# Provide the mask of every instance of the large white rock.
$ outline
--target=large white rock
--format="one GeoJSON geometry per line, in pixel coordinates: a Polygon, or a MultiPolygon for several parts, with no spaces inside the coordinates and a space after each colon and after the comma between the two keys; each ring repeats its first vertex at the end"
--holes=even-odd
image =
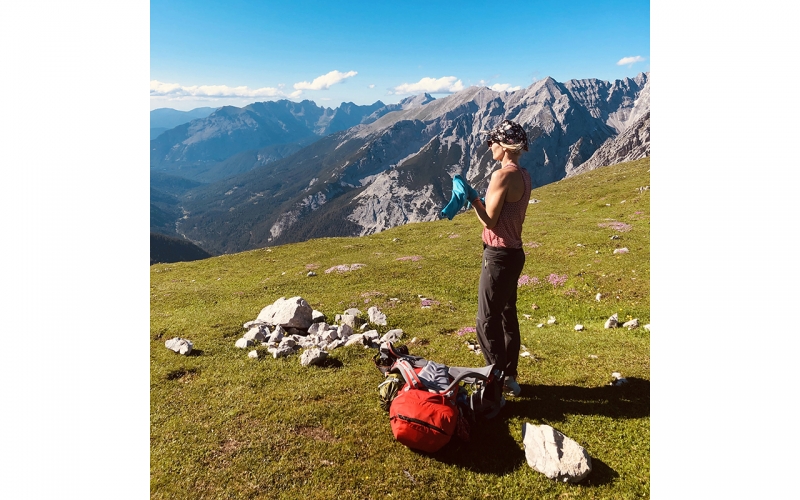
{"type": "Polygon", "coordinates": [[[302,366],[306,366],[319,364],[327,358],[329,352],[316,348],[312,348],[304,351],[301,356],[300,362],[302,366]]]}
{"type": "Polygon", "coordinates": [[[193,348],[193,343],[189,340],[178,337],[165,341],[165,347],[178,353],[184,355],[190,354],[193,348]]]}
{"type": "Polygon", "coordinates": [[[368,310],[369,319],[370,323],[381,326],[385,326],[387,323],[386,315],[382,312],[375,306],[371,306],[368,310]]]}
{"type": "Polygon", "coordinates": [[[591,471],[591,458],[584,448],[576,442],[548,425],[536,425],[524,422],[522,431],[525,454],[528,465],[551,479],[561,482],[577,483],[586,477],[591,471]]]}
{"type": "Polygon", "coordinates": [[[619,314],[615,313],[613,315],[608,318],[603,327],[607,329],[612,328],[617,328],[618,326],[618,315],[619,314]]]}
{"type": "Polygon", "coordinates": [[[306,330],[312,323],[312,316],[313,310],[309,304],[301,297],[297,296],[286,299],[282,297],[278,299],[272,304],[263,308],[256,319],[256,321],[262,321],[271,325],[279,325],[285,328],[293,327],[306,330]]]}
{"type": "Polygon", "coordinates": [[[385,333],[380,339],[380,343],[387,342],[391,342],[393,343],[397,341],[402,337],[404,333],[402,329],[392,329],[385,333]]]}

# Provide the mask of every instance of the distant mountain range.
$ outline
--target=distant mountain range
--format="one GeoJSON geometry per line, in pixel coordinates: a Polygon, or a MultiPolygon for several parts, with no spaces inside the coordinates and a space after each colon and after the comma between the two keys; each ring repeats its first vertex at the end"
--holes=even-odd
{"type": "Polygon", "coordinates": [[[150,140],[154,139],[162,133],[179,125],[190,122],[195,119],[204,118],[219,108],[205,107],[193,109],[189,111],[181,111],[169,108],[161,108],[150,111],[150,140]]]}
{"type": "Polygon", "coordinates": [[[153,222],[153,199],[158,198],[156,223],[169,230],[169,217],[174,217],[175,232],[213,253],[227,253],[320,237],[370,234],[401,224],[435,219],[449,199],[454,174],[461,174],[482,194],[495,166],[482,133],[506,118],[520,122],[529,134],[530,151],[522,156],[521,165],[530,171],[534,188],[598,166],[649,156],[649,72],[637,76],[613,82],[591,79],[560,83],[548,77],[516,92],[497,92],[485,87],[471,87],[438,100],[424,93],[393,105],[357,106],[349,102],[335,109],[321,108],[310,102],[277,101],[253,104],[244,108],[224,107],[203,118],[175,127],[151,142],[151,226],[153,222]],[[177,178],[205,185],[178,185],[177,178]]]}

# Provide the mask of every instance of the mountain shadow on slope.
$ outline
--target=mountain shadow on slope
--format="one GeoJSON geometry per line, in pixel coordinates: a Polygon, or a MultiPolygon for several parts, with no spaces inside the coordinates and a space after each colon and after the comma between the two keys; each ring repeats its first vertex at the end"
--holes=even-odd
{"type": "Polygon", "coordinates": [[[150,238],[150,264],[163,263],[185,262],[199,260],[211,257],[212,255],[191,242],[155,233],[151,233],[150,238]]]}

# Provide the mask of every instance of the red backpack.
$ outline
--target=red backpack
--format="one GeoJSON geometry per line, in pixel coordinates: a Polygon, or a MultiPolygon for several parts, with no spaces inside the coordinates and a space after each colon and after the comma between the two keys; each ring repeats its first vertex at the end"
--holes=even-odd
{"type": "Polygon", "coordinates": [[[459,417],[459,411],[456,400],[458,389],[457,383],[451,385],[443,391],[435,392],[422,384],[415,370],[408,361],[399,358],[392,367],[392,371],[397,370],[406,381],[390,404],[390,422],[395,439],[410,448],[431,453],[437,451],[447,444],[456,431],[459,417]]]}

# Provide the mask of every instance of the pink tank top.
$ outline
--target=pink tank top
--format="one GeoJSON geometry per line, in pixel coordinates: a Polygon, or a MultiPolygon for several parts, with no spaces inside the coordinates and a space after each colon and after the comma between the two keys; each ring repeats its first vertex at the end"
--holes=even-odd
{"type": "Polygon", "coordinates": [[[505,202],[502,207],[498,221],[493,229],[488,229],[484,227],[482,235],[483,242],[489,246],[509,248],[522,248],[522,243],[521,236],[522,228],[530,198],[531,190],[531,182],[529,173],[512,162],[502,168],[512,168],[518,170],[522,175],[524,182],[524,191],[522,196],[517,202],[505,202]]]}

